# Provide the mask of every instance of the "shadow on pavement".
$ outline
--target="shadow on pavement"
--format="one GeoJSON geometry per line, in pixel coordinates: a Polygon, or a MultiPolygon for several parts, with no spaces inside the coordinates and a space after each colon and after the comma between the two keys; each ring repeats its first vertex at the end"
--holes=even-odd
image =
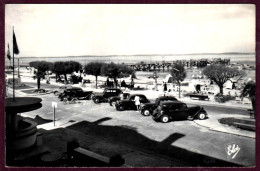
{"type": "MultiPolygon", "coordinates": [[[[172,134],[161,142],[155,141],[148,138],[139,133],[134,127],[116,126],[109,126],[99,125],[103,122],[112,119],[107,117],[101,119],[94,122],[83,121],[67,127],[67,129],[72,129],[81,132],[85,134],[95,135],[103,138],[114,143],[125,144],[136,148],[141,151],[147,152],[157,153],[155,154],[163,155],[183,161],[184,161],[190,164],[189,166],[216,166],[220,167],[235,166],[239,166],[239,165],[215,158],[201,154],[196,153],[173,145],[171,144],[185,136],[184,134],[176,133],[172,134]]],[[[101,147],[104,148],[106,147],[101,147]]]]}
{"type": "Polygon", "coordinates": [[[41,117],[38,115],[36,115],[34,119],[33,119],[29,117],[23,117],[25,118],[36,122],[38,126],[39,125],[47,123],[51,122],[54,120],[46,119],[45,119],[41,117]]]}

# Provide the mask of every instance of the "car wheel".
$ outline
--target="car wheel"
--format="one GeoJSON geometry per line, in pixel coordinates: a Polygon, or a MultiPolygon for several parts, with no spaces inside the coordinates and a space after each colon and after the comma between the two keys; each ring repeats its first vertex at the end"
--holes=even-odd
{"type": "Polygon", "coordinates": [[[123,106],[119,106],[118,108],[120,111],[124,111],[124,107],[123,106]]]}
{"type": "Polygon", "coordinates": [[[164,115],[160,118],[161,122],[165,123],[169,122],[170,118],[168,117],[170,116],[164,115]]]}
{"type": "Polygon", "coordinates": [[[198,114],[198,119],[200,120],[204,120],[206,118],[206,114],[203,112],[202,112],[198,114]]]}
{"type": "Polygon", "coordinates": [[[54,93],[55,96],[58,96],[59,93],[56,91],[54,93]]]}
{"type": "Polygon", "coordinates": [[[71,100],[71,104],[74,104],[78,103],[78,99],[76,98],[74,98],[71,100]]]}
{"type": "Polygon", "coordinates": [[[141,113],[145,116],[150,116],[151,113],[150,110],[146,109],[141,113]]]}
{"type": "Polygon", "coordinates": [[[63,98],[63,104],[66,105],[68,100],[67,98],[63,98]]]}
{"type": "Polygon", "coordinates": [[[90,94],[90,100],[93,100],[94,95],[92,94],[90,94]]]}
{"type": "Polygon", "coordinates": [[[156,122],[160,121],[157,119],[159,118],[157,118],[153,116],[152,119],[156,122]]]}
{"type": "Polygon", "coordinates": [[[114,100],[111,104],[111,107],[112,105],[115,109],[116,106],[116,102],[114,100]]]}
{"type": "Polygon", "coordinates": [[[100,102],[101,101],[97,98],[93,99],[96,104],[100,102]]]}

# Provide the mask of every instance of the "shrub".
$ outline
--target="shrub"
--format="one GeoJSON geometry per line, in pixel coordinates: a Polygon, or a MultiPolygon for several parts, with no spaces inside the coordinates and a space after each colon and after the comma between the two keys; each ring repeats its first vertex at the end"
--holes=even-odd
{"type": "Polygon", "coordinates": [[[229,95],[225,95],[218,93],[215,97],[215,101],[216,101],[220,103],[224,103],[230,100],[234,100],[236,98],[234,97],[229,95]]]}

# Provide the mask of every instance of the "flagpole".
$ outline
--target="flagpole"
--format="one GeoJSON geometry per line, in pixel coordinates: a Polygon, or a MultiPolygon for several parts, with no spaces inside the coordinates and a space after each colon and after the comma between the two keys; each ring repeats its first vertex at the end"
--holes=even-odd
{"type": "MultiPolygon", "coordinates": [[[[14,73],[15,72],[14,67],[15,66],[14,63],[14,37],[13,39],[13,102],[15,102],[15,86],[14,73]]],[[[13,35],[14,33],[14,25],[13,27],[13,35]]]]}
{"type": "Polygon", "coordinates": [[[18,59],[18,79],[20,78],[20,74],[19,67],[20,69],[19,62],[19,57],[18,59]]]}

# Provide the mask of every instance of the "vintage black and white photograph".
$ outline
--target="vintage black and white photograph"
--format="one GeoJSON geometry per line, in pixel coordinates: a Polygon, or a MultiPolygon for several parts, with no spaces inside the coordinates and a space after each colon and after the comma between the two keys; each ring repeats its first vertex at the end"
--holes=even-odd
{"type": "Polygon", "coordinates": [[[181,167],[255,167],[256,126],[255,122],[256,112],[256,40],[256,9],[254,4],[5,4],[5,91],[5,167],[112,167],[133,168],[154,167],[158,168],[181,167]]]}

